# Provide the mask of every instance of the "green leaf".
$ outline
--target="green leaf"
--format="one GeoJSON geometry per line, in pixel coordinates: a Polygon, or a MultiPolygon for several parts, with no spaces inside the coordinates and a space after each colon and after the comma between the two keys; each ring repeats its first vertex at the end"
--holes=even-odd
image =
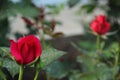
{"type": "Polygon", "coordinates": [[[58,61],[56,61],[54,62],[47,67],[46,69],[47,73],[51,75],[51,76],[55,78],[60,78],[58,79],[65,77],[68,73],[67,69],[66,69],[62,63],[58,61]]]}
{"type": "Polygon", "coordinates": [[[100,64],[96,64],[98,65],[95,70],[96,70],[95,74],[96,73],[95,75],[101,80],[108,80],[112,79],[112,77],[113,73],[112,75],[113,71],[112,68],[108,67],[107,65],[103,63],[98,63],[100,64]]]}
{"type": "Polygon", "coordinates": [[[85,73],[86,71],[89,72],[93,72],[95,70],[96,60],[96,59],[86,55],[82,56],[78,56],[77,58],[77,62],[79,62],[83,65],[81,65],[82,67],[82,69],[85,73]]]}
{"type": "Polygon", "coordinates": [[[7,80],[5,75],[1,69],[0,70],[0,80],[6,80],[7,80]],[[2,78],[3,79],[1,79],[1,78],[2,78]]]}
{"type": "Polygon", "coordinates": [[[96,75],[95,77],[94,73],[90,72],[91,73],[87,72],[85,73],[75,72],[74,74],[70,75],[69,80],[97,80],[96,75]]]}
{"type": "Polygon", "coordinates": [[[6,58],[4,58],[3,63],[3,67],[7,68],[11,75],[14,77],[16,73],[17,74],[19,71],[19,65],[14,61],[10,59],[6,58]]]}
{"type": "Polygon", "coordinates": [[[69,7],[72,8],[73,7],[81,1],[82,0],[68,0],[67,2],[69,7]]]}
{"type": "Polygon", "coordinates": [[[93,41],[79,41],[81,42],[73,43],[74,42],[71,43],[73,47],[74,47],[78,50],[83,53],[89,53],[87,52],[91,53],[90,52],[95,50],[96,49],[96,45],[92,43],[94,42],[93,41]],[[92,44],[92,48],[91,46],[92,44]]]}
{"type": "Polygon", "coordinates": [[[85,56],[81,56],[79,57],[78,55],[77,60],[77,61],[81,63],[83,65],[81,65],[83,73],[80,73],[83,75],[79,78],[82,80],[91,80],[96,77],[97,79],[104,80],[108,80],[112,79],[112,69],[106,65],[106,64],[101,62],[97,62],[97,60],[92,58],[92,57],[85,56]],[[92,79],[87,78],[90,76],[94,76],[93,77],[92,79]],[[82,77],[84,78],[81,78],[82,77]]]}
{"type": "Polygon", "coordinates": [[[96,44],[91,41],[83,41],[79,43],[78,44],[85,49],[90,50],[95,50],[96,48],[96,44]],[[92,44],[92,48],[91,46],[92,44]]]}
{"type": "Polygon", "coordinates": [[[35,8],[30,6],[24,6],[24,10],[22,6],[14,6],[17,8],[14,8],[14,10],[16,13],[20,13],[24,16],[29,17],[35,17],[35,16],[39,15],[39,11],[35,8]]]}
{"type": "Polygon", "coordinates": [[[71,45],[77,49],[79,51],[83,53],[87,53],[87,50],[86,50],[82,48],[78,45],[77,44],[72,42],[71,45]]]}
{"type": "Polygon", "coordinates": [[[10,52],[8,47],[0,47],[0,57],[2,57],[2,58],[6,56],[10,55],[10,52]]]}
{"type": "Polygon", "coordinates": [[[78,13],[80,13],[80,14],[85,11],[85,13],[89,13],[88,14],[93,12],[96,7],[96,4],[87,4],[82,6],[81,7],[81,8],[78,13]]]}
{"type": "Polygon", "coordinates": [[[19,72],[19,66],[16,62],[11,59],[10,58],[10,51],[8,47],[0,47],[0,56],[1,56],[3,60],[2,59],[3,63],[2,67],[3,67],[7,68],[11,75],[13,76],[19,72]]]}
{"type": "Polygon", "coordinates": [[[48,65],[57,59],[65,54],[65,52],[61,51],[51,48],[48,49],[45,50],[44,49],[41,57],[41,60],[44,66],[47,66],[48,65]]]}
{"type": "Polygon", "coordinates": [[[32,3],[31,4],[30,0],[26,1],[27,0],[23,1],[22,1],[18,3],[13,3],[10,1],[4,2],[4,4],[0,6],[1,7],[0,12],[1,12],[0,15],[0,19],[2,19],[6,18],[10,16],[16,16],[18,14],[22,14],[23,16],[30,17],[34,17],[40,14],[39,13],[39,12],[37,8],[31,5],[32,3]]]}
{"type": "Polygon", "coordinates": [[[52,14],[56,14],[60,13],[60,11],[64,9],[64,4],[62,3],[59,5],[46,5],[46,7],[47,7],[49,11],[48,12],[52,14]]]}

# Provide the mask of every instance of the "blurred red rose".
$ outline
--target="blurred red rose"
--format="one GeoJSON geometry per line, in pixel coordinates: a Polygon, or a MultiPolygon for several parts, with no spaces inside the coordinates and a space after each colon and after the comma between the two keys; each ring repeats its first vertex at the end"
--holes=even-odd
{"type": "Polygon", "coordinates": [[[18,63],[23,65],[28,64],[35,60],[35,59],[39,58],[42,53],[42,49],[41,44],[38,38],[33,35],[29,35],[24,37],[18,39],[18,40],[16,43],[14,40],[10,40],[10,50],[12,55],[18,63]]]}
{"type": "Polygon", "coordinates": [[[30,25],[34,25],[34,22],[33,22],[27,18],[25,17],[21,17],[24,21],[26,24],[30,25]]]}
{"type": "Polygon", "coordinates": [[[106,16],[102,15],[98,15],[100,16],[96,16],[95,20],[92,21],[91,26],[91,30],[95,33],[99,35],[103,35],[107,33],[110,29],[110,23],[106,20],[106,16]]]}

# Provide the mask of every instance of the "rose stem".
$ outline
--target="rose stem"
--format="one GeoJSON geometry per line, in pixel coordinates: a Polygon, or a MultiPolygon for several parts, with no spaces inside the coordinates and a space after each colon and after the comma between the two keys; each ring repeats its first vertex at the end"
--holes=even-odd
{"type": "Polygon", "coordinates": [[[7,80],[5,75],[1,69],[0,70],[0,75],[3,80],[7,80]]]}
{"type": "Polygon", "coordinates": [[[23,72],[23,65],[20,65],[19,77],[19,79],[17,80],[22,80],[23,72]]]}
{"type": "Polygon", "coordinates": [[[115,74],[116,74],[118,64],[119,60],[120,47],[120,43],[118,41],[118,51],[116,53],[115,58],[115,62],[113,72],[113,77],[114,79],[112,80],[116,80],[115,74]]]}
{"type": "Polygon", "coordinates": [[[39,74],[39,70],[37,68],[35,75],[34,80],[37,80],[39,74]]]}
{"type": "Polygon", "coordinates": [[[99,50],[101,50],[101,46],[100,41],[101,43],[100,39],[100,35],[97,35],[97,50],[101,51],[99,50]]]}

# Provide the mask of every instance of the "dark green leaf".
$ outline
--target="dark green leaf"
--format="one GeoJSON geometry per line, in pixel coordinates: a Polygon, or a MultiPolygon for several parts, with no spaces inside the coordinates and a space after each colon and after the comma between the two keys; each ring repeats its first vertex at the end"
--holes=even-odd
{"type": "Polygon", "coordinates": [[[10,59],[6,58],[4,58],[3,63],[3,67],[7,68],[9,72],[10,72],[12,76],[16,76],[14,75],[17,74],[19,71],[19,65],[14,61],[10,59]]]}
{"type": "Polygon", "coordinates": [[[112,77],[113,73],[112,75],[113,71],[112,68],[108,67],[107,65],[103,63],[98,63],[100,64],[96,64],[98,65],[95,70],[97,70],[95,72],[96,74],[95,75],[101,80],[108,80],[112,79],[112,77]]]}
{"type": "Polygon", "coordinates": [[[59,5],[48,5],[46,6],[49,10],[50,15],[52,12],[52,14],[56,14],[60,13],[60,11],[64,9],[64,4],[63,3],[59,5]]]}
{"type": "Polygon", "coordinates": [[[10,55],[10,52],[8,47],[0,47],[0,56],[3,57],[10,55]]]}
{"type": "Polygon", "coordinates": [[[78,44],[85,49],[90,50],[95,50],[96,48],[96,44],[90,41],[83,41],[79,43],[78,44]],[[92,44],[92,48],[91,46],[92,44]]]}
{"type": "Polygon", "coordinates": [[[73,47],[74,47],[80,51],[84,53],[88,53],[89,52],[90,54],[90,51],[94,51],[96,48],[96,44],[95,44],[91,41],[80,41],[82,42],[72,43],[71,43],[73,47]],[[92,48],[91,46],[92,44],[92,48]]]}
{"type": "Polygon", "coordinates": [[[81,7],[81,11],[82,10],[86,11],[86,13],[92,13],[93,11],[96,7],[96,5],[88,4],[84,5],[81,7]]]}
{"type": "Polygon", "coordinates": [[[83,73],[77,72],[75,73],[69,77],[69,80],[97,80],[97,79],[93,73],[88,73],[90,72],[83,73]]]}
{"type": "Polygon", "coordinates": [[[97,61],[98,60],[96,60],[93,58],[86,55],[82,56],[78,56],[77,58],[77,62],[80,62],[82,64],[82,68],[85,73],[86,71],[89,72],[94,72],[97,61]]]}
{"type": "Polygon", "coordinates": [[[17,8],[17,5],[15,9],[16,13],[19,13],[23,15],[24,16],[29,17],[33,17],[39,15],[39,11],[33,7],[29,6],[25,6],[23,10],[23,7],[19,6],[17,8]]]}
{"type": "Polygon", "coordinates": [[[19,65],[14,61],[8,57],[5,56],[10,56],[10,51],[8,47],[0,47],[0,52],[2,53],[0,53],[3,58],[3,65],[2,66],[8,69],[8,70],[11,74],[13,76],[17,73],[19,72],[19,65]]]}
{"type": "Polygon", "coordinates": [[[57,59],[65,54],[65,52],[61,51],[51,48],[49,49],[43,50],[42,57],[41,55],[41,60],[44,66],[47,66],[48,65],[57,59]]]}
{"type": "Polygon", "coordinates": [[[68,0],[68,5],[70,8],[73,7],[81,1],[82,0],[68,0]]]}
{"type": "Polygon", "coordinates": [[[0,19],[2,19],[6,18],[10,16],[14,16],[18,14],[22,14],[24,16],[29,17],[33,17],[39,15],[39,12],[36,7],[35,7],[31,5],[33,3],[30,3],[30,0],[27,0],[27,3],[26,0],[24,1],[22,1],[18,3],[13,3],[9,1],[4,3],[1,7],[0,14],[0,19]]]}
{"type": "Polygon", "coordinates": [[[47,67],[46,69],[48,73],[49,74],[53,77],[56,78],[60,78],[58,79],[65,77],[68,73],[68,72],[64,66],[63,65],[63,64],[57,61],[54,62],[47,67]]]}

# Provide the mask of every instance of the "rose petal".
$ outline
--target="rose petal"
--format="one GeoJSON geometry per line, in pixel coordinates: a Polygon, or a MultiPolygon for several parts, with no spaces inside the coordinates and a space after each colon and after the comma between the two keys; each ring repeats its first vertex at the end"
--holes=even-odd
{"type": "Polygon", "coordinates": [[[38,39],[35,37],[34,36],[35,41],[34,45],[36,46],[34,46],[36,50],[35,52],[35,54],[36,52],[35,57],[39,57],[41,55],[42,51],[41,43],[40,43],[39,39],[38,39]]]}
{"type": "Polygon", "coordinates": [[[10,45],[11,43],[10,48],[10,50],[13,57],[14,55],[14,57],[19,64],[22,64],[23,62],[23,60],[19,52],[17,45],[17,43],[12,40],[10,40],[10,45]]]}

